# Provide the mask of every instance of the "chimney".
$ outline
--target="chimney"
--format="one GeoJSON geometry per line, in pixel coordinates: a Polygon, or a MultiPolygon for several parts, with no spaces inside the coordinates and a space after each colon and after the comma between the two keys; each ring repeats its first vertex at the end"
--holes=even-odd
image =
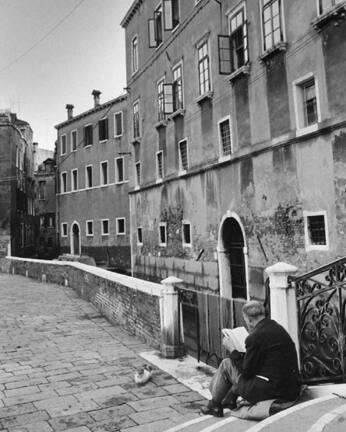
{"type": "Polygon", "coordinates": [[[70,104],[67,104],[66,106],[67,112],[67,116],[68,120],[69,120],[73,118],[73,111],[74,105],[70,104]]]}
{"type": "Polygon", "coordinates": [[[94,98],[94,107],[96,107],[100,105],[100,97],[101,91],[93,89],[92,94],[94,98]]]}

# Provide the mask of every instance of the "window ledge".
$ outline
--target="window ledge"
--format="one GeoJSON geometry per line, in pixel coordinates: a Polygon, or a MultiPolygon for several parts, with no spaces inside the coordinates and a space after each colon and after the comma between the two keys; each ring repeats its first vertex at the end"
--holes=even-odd
{"type": "Polygon", "coordinates": [[[109,139],[103,139],[105,140],[100,140],[99,143],[100,144],[106,143],[108,140],[109,139]]]}
{"type": "Polygon", "coordinates": [[[317,131],[319,127],[318,123],[315,123],[311,125],[306,127],[302,128],[296,130],[296,135],[297,137],[301,136],[317,131]]]}
{"type": "Polygon", "coordinates": [[[319,16],[314,20],[312,21],[312,25],[315,30],[320,31],[322,30],[325,25],[333,19],[337,21],[340,19],[344,19],[345,17],[346,9],[346,5],[344,4],[340,4],[331,9],[319,16]]]}
{"type": "Polygon", "coordinates": [[[92,147],[92,144],[90,144],[83,147],[86,149],[92,147]]]}
{"type": "Polygon", "coordinates": [[[135,137],[131,142],[131,144],[140,144],[141,142],[141,138],[139,137],[135,137]]]}
{"type": "Polygon", "coordinates": [[[259,58],[260,62],[265,62],[268,60],[273,56],[281,52],[285,52],[287,50],[287,46],[288,46],[287,42],[279,42],[269,49],[264,52],[259,58]]]}
{"type": "Polygon", "coordinates": [[[251,69],[249,64],[248,64],[239,68],[225,78],[225,80],[231,83],[239,77],[243,75],[249,75],[250,73],[250,69],[251,69]]]}
{"type": "Polygon", "coordinates": [[[163,183],[163,179],[162,178],[158,178],[157,180],[156,178],[156,184],[159,184],[163,183]]]}
{"type": "Polygon", "coordinates": [[[122,134],[120,135],[115,135],[114,138],[116,139],[120,139],[123,135],[122,134]]]}
{"type": "Polygon", "coordinates": [[[137,191],[140,189],[140,186],[138,185],[134,187],[134,190],[137,191]]]}
{"type": "Polygon", "coordinates": [[[170,115],[169,118],[174,119],[178,117],[179,116],[184,116],[185,114],[185,109],[183,108],[179,108],[170,115]]]}
{"type": "Polygon", "coordinates": [[[166,127],[168,123],[167,120],[162,120],[158,121],[155,125],[155,128],[158,129],[162,127],[166,127]]]}
{"type": "Polygon", "coordinates": [[[228,161],[232,160],[231,159],[231,154],[227,155],[224,155],[219,157],[218,162],[220,163],[228,161]]]}
{"type": "Polygon", "coordinates": [[[178,176],[183,176],[187,174],[187,170],[179,170],[178,172],[178,176]]]}
{"type": "Polygon", "coordinates": [[[203,102],[208,99],[212,99],[214,95],[214,92],[212,91],[208,91],[196,98],[195,101],[197,104],[201,104],[203,102]]]}

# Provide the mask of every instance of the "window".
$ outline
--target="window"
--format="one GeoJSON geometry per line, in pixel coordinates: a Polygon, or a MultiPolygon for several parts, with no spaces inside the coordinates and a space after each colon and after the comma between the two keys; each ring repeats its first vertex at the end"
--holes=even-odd
{"type": "Polygon", "coordinates": [[[62,172],[61,175],[61,183],[60,187],[61,189],[61,193],[63,193],[67,192],[67,174],[66,172],[62,172]]]}
{"type": "Polygon", "coordinates": [[[281,0],[262,0],[262,19],[263,33],[264,51],[268,50],[284,40],[283,34],[282,23],[282,7],[281,0]]]}
{"type": "Polygon", "coordinates": [[[185,172],[188,170],[189,166],[188,156],[187,139],[183,140],[178,143],[179,149],[179,171],[181,172],[185,172]]]}
{"type": "Polygon", "coordinates": [[[72,191],[76,191],[78,188],[78,169],[74,169],[72,170],[71,171],[71,175],[72,191]]]}
{"type": "Polygon", "coordinates": [[[157,82],[157,95],[158,113],[158,121],[161,121],[165,119],[164,99],[164,79],[161,80],[157,82]]]}
{"type": "Polygon", "coordinates": [[[63,155],[67,153],[67,140],[66,135],[62,135],[61,138],[61,155],[63,155]]]}
{"type": "Polygon", "coordinates": [[[231,63],[232,71],[234,71],[248,63],[248,46],[247,29],[247,25],[245,13],[245,7],[243,7],[239,10],[229,18],[230,33],[231,55],[231,63]]]}
{"type": "Polygon", "coordinates": [[[167,226],[166,222],[161,222],[159,225],[159,245],[162,246],[166,246],[167,244],[167,226]]]}
{"type": "Polygon", "coordinates": [[[220,152],[221,156],[227,156],[231,154],[232,152],[231,132],[230,125],[230,119],[229,117],[219,121],[219,134],[220,148],[220,152]]]}
{"type": "Polygon", "coordinates": [[[61,233],[62,237],[67,237],[68,235],[68,224],[64,222],[64,223],[61,224],[61,233]]]}
{"type": "Polygon", "coordinates": [[[101,231],[102,235],[109,235],[109,219],[105,219],[101,220],[101,231]]]}
{"type": "Polygon", "coordinates": [[[40,227],[43,227],[45,224],[45,219],[42,215],[40,218],[40,227]]]}
{"type": "Polygon", "coordinates": [[[183,88],[182,69],[182,65],[180,62],[180,64],[173,68],[173,111],[176,111],[183,108],[183,88]]]}
{"type": "Polygon", "coordinates": [[[163,151],[161,150],[156,153],[156,174],[157,180],[162,180],[162,179],[164,176],[164,170],[163,155],[163,151]]]}
{"type": "Polygon", "coordinates": [[[45,200],[45,195],[46,181],[39,181],[38,184],[38,199],[41,200],[45,200]]]}
{"type": "Polygon", "coordinates": [[[325,13],[344,1],[345,0],[318,0],[319,4],[319,14],[321,15],[325,13]]]}
{"type": "Polygon", "coordinates": [[[305,126],[308,126],[317,122],[317,104],[315,84],[314,79],[311,80],[301,85],[303,96],[304,121],[305,126]]]}
{"type": "Polygon", "coordinates": [[[141,183],[141,165],[139,160],[135,165],[135,175],[136,173],[135,183],[136,187],[139,187],[141,183]]]}
{"type": "Polygon", "coordinates": [[[126,233],[125,222],[125,218],[116,218],[116,234],[119,235],[125,235],[126,233]]]}
{"type": "Polygon", "coordinates": [[[206,40],[197,48],[198,52],[198,63],[199,85],[199,94],[202,95],[207,92],[211,90],[210,79],[209,50],[208,45],[208,41],[206,40]]]}
{"type": "Polygon", "coordinates": [[[92,220],[87,220],[86,223],[86,236],[92,236],[94,235],[93,222],[92,220]]]}
{"type": "Polygon", "coordinates": [[[93,144],[93,129],[92,125],[86,125],[84,128],[84,147],[89,146],[93,144]]]}
{"type": "Polygon", "coordinates": [[[136,36],[134,36],[132,40],[131,46],[131,50],[132,56],[131,55],[132,65],[132,74],[134,74],[138,69],[138,37],[136,36]]]}
{"type": "Polygon", "coordinates": [[[304,212],[304,216],[305,240],[307,250],[326,250],[329,248],[328,241],[328,233],[326,219],[327,221],[327,216],[325,210],[320,212],[304,212]]]}
{"type": "Polygon", "coordinates": [[[99,141],[106,141],[108,138],[108,119],[106,118],[99,120],[98,124],[99,136],[99,141]]]}
{"type": "Polygon", "coordinates": [[[133,137],[136,138],[140,137],[140,122],[139,105],[139,101],[137,100],[133,105],[133,137]]]}
{"type": "Polygon", "coordinates": [[[179,23],[180,18],[179,13],[179,0],[163,0],[164,22],[164,26],[165,30],[173,30],[179,23]]]}
{"type": "Polygon", "coordinates": [[[116,179],[116,183],[122,183],[125,181],[124,170],[124,158],[122,157],[120,157],[115,159],[115,163],[116,173],[115,175],[116,179]]]}
{"type": "Polygon", "coordinates": [[[85,187],[87,188],[91,188],[93,185],[93,176],[92,165],[87,165],[85,169],[85,187]]]}
{"type": "Polygon", "coordinates": [[[100,175],[101,185],[107,185],[108,183],[108,161],[104,161],[100,163],[100,175]]]}
{"type": "Polygon", "coordinates": [[[300,80],[293,83],[294,87],[295,107],[296,119],[297,125],[297,129],[307,129],[308,132],[312,127],[317,127],[317,123],[320,121],[319,104],[318,98],[317,85],[314,76],[310,73],[308,76],[300,80]]]}
{"type": "Polygon", "coordinates": [[[191,226],[189,222],[183,221],[182,228],[182,238],[183,246],[191,246],[191,226]]]}
{"type": "Polygon", "coordinates": [[[53,247],[53,240],[50,236],[47,240],[47,247],[51,247],[49,248],[53,247]]]}
{"type": "Polygon", "coordinates": [[[143,238],[142,233],[143,235],[142,228],[143,227],[137,227],[137,243],[138,245],[142,245],[143,243],[143,238]]]}
{"type": "Polygon", "coordinates": [[[162,10],[162,6],[160,5],[154,12],[154,17],[149,19],[148,21],[149,43],[149,47],[151,48],[155,48],[159,46],[162,42],[163,40],[163,33],[162,10]]]}
{"type": "Polygon", "coordinates": [[[71,131],[71,150],[72,152],[77,150],[78,143],[77,142],[77,130],[73,130],[75,131],[71,131]]]}
{"type": "Polygon", "coordinates": [[[123,112],[121,111],[114,114],[114,137],[119,137],[123,135],[123,112]]]}
{"type": "Polygon", "coordinates": [[[52,216],[50,216],[48,220],[48,223],[49,227],[54,227],[54,217],[52,216]]]}

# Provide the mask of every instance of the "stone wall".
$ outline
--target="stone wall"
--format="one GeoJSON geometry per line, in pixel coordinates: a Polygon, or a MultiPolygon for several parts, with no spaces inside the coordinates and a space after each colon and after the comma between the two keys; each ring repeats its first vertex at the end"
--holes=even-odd
{"type": "Polygon", "coordinates": [[[69,286],[76,290],[81,297],[90,302],[105,316],[112,322],[121,325],[130,332],[143,338],[149,344],[157,348],[160,346],[161,333],[160,300],[162,285],[111,272],[95,267],[75,262],[59,261],[50,261],[16,258],[12,257],[0,259],[0,270],[4,272],[21,275],[46,282],[69,286]]]}

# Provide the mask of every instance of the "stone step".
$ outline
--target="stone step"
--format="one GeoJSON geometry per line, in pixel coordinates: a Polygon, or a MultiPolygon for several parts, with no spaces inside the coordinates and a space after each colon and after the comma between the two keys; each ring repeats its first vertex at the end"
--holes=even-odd
{"type": "Polygon", "coordinates": [[[230,415],[230,413],[227,409],[223,418],[217,418],[209,416],[203,416],[172,428],[165,432],[279,432],[290,432],[294,429],[294,432],[329,432],[328,426],[333,427],[333,432],[340,432],[346,430],[346,418],[344,423],[341,427],[339,422],[343,421],[343,413],[346,417],[346,400],[335,395],[328,395],[326,396],[303,402],[270,417],[260,422],[239,419],[230,415]]]}

